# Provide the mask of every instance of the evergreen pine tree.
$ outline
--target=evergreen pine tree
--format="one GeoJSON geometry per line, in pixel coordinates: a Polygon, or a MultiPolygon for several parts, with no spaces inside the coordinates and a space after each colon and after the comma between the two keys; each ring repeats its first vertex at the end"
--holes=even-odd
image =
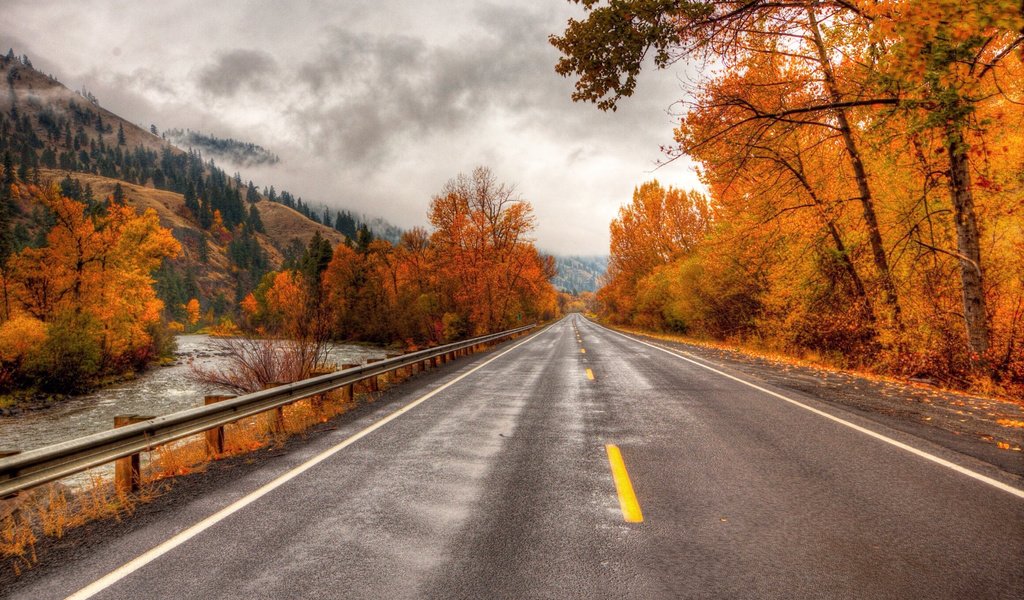
{"type": "Polygon", "coordinates": [[[360,252],[366,252],[374,239],[374,236],[371,230],[364,224],[360,224],[355,235],[355,241],[356,249],[360,252]]]}
{"type": "Polygon", "coordinates": [[[184,201],[186,207],[194,217],[198,218],[199,214],[199,205],[196,192],[194,187],[190,182],[184,193],[184,201]]]}
{"type": "Polygon", "coordinates": [[[119,181],[115,186],[112,196],[112,203],[119,205],[125,205],[125,193],[122,186],[119,181]]]}
{"type": "Polygon", "coordinates": [[[255,205],[251,205],[250,208],[246,224],[252,231],[264,233],[265,229],[261,219],[259,211],[255,205]]]}
{"type": "Polygon", "coordinates": [[[0,219],[0,266],[4,265],[12,252],[12,236],[11,221],[15,211],[11,196],[11,188],[15,184],[13,160],[9,151],[5,151],[3,158],[3,175],[0,181],[0,219]]]}

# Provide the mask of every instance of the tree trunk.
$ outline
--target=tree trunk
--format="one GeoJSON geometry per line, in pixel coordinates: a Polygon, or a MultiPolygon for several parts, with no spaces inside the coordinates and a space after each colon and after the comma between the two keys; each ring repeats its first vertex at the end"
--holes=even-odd
{"type": "Polygon", "coordinates": [[[801,185],[818,209],[819,215],[833,241],[843,267],[847,273],[854,288],[855,293],[861,303],[861,307],[870,323],[875,324],[875,318],[873,304],[859,275],[850,257],[837,225],[825,212],[825,204],[820,198],[804,174],[803,160],[798,156],[796,165],[778,155],[775,160],[788,169],[801,185]]]}
{"type": "Polygon", "coordinates": [[[962,285],[963,313],[967,336],[972,355],[972,361],[976,364],[982,362],[989,346],[989,331],[980,256],[980,237],[974,207],[968,164],[967,148],[962,131],[954,122],[946,127],[946,142],[950,165],[949,187],[953,206],[962,285]]]}
{"type": "MultiPolygon", "coordinates": [[[[897,329],[902,330],[901,310],[896,289],[888,262],[875,211],[873,197],[863,163],[844,109],[835,107],[831,112],[836,119],[848,154],[857,185],[865,223],[868,229],[868,236],[873,258],[884,293],[884,299],[889,308],[892,320],[897,329]]],[[[825,44],[821,35],[813,5],[808,5],[807,10],[809,27],[812,33],[826,85],[832,102],[839,104],[842,100],[842,95],[837,84],[825,44]]]]}

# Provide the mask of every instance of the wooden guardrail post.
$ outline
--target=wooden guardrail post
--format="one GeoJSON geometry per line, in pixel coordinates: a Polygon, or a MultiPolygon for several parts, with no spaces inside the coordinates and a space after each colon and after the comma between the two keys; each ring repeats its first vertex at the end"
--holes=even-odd
{"type": "MultiPolygon", "coordinates": [[[[342,402],[348,403],[353,401],[353,384],[348,384],[341,387],[341,398],[342,402]]],[[[352,368],[359,366],[358,364],[342,364],[340,369],[344,370],[352,368]]]]}
{"type": "MultiPolygon", "coordinates": [[[[270,421],[270,427],[272,432],[277,433],[285,433],[284,405],[276,407],[272,412],[273,414],[270,421]]],[[[269,389],[288,384],[288,382],[275,381],[265,385],[263,389],[269,389]]]]}
{"type": "MultiPolygon", "coordinates": [[[[115,487],[119,492],[129,494],[138,491],[141,485],[141,475],[140,454],[136,453],[117,460],[115,464],[115,487]]],[[[155,417],[134,415],[119,415],[114,417],[114,427],[117,428],[145,421],[155,417]]]]}
{"type": "MultiPolygon", "coordinates": [[[[224,450],[225,435],[223,426],[219,426],[205,431],[205,436],[208,454],[213,457],[223,454],[224,450]]],[[[232,395],[206,395],[204,398],[204,404],[208,405],[236,397],[232,395]]]]}
{"type": "MultiPolygon", "coordinates": [[[[392,385],[400,381],[402,378],[401,368],[396,368],[387,372],[386,375],[387,376],[389,385],[392,385]]],[[[390,359],[399,357],[402,354],[394,353],[388,353],[385,355],[385,359],[390,359]]]]}
{"type": "MultiPolygon", "coordinates": [[[[310,400],[312,409],[318,421],[320,420],[323,414],[323,404],[327,394],[317,394],[312,396],[310,400]]],[[[316,369],[310,372],[310,377],[316,377],[329,374],[335,371],[332,369],[316,369]]]]}
{"type": "MultiPolygon", "coordinates": [[[[379,391],[379,387],[378,376],[374,375],[369,377],[363,381],[365,382],[365,388],[367,392],[375,392],[379,391]]],[[[367,359],[366,364],[370,364],[379,362],[385,359],[381,358],[377,358],[375,359],[367,359]]]]}

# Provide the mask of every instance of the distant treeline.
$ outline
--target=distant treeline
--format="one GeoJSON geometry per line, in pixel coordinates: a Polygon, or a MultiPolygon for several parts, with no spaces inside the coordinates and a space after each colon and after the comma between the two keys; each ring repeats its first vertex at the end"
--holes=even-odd
{"type": "Polygon", "coordinates": [[[249,166],[278,163],[280,159],[277,155],[258,145],[229,138],[221,138],[186,129],[168,129],[163,132],[163,137],[169,141],[180,147],[190,147],[198,149],[240,166],[249,166]]]}

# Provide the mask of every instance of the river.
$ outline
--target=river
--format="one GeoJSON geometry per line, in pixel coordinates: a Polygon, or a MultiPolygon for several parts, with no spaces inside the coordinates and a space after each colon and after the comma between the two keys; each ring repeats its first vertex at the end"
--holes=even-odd
{"type": "MultiPolygon", "coordinates": [[[[216,392],[192,380],[190,363],[207,368],[222,366],[227,362],[215,339],[205,335],[182,335],[177,337],[177,349],[173,364],[154,367],[134,379],[118,383],[91,393],[66,399],[47,409],[27,412],[8,417],[0,417],[0,449],[18,449],[24,451],[58,443],[112,428],[115,415],[134,414],[159,416],[202,405],[205,394],[216,392]]],[[[368,359],[383,358],[386,354],[385,348],[337,343],[331,347],[328,362],[337,364],[363,364],[368,359]]]]}

